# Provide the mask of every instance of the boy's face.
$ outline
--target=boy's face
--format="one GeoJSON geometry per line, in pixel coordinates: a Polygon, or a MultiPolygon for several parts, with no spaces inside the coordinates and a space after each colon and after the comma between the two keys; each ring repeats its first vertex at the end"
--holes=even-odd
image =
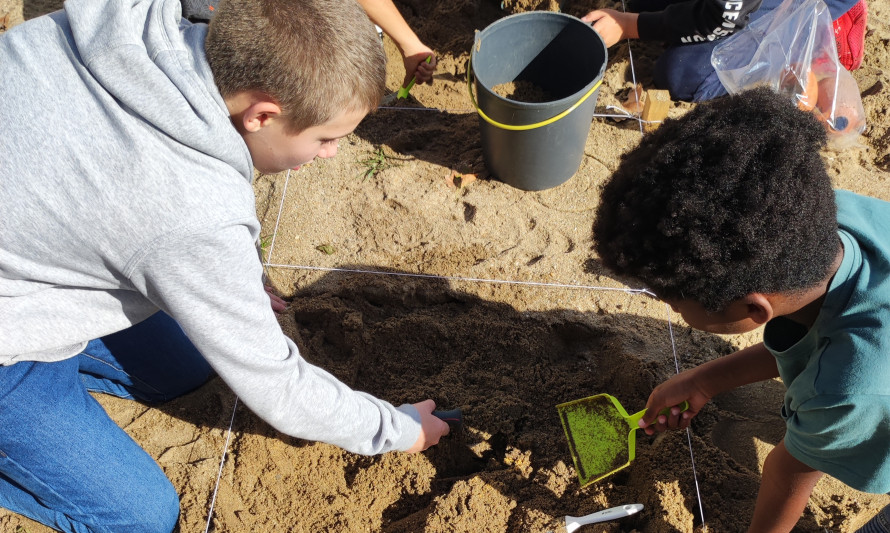
{"type": "Polygon", "coordinates": [[[310,127],[296,134],[285,133],[284,123],[280,119],[272,121],[256,131],[243,135],[253,160],[254,167],[262,173],[275,173],[290,169],[296,170],[316,157],[329,158],[336,155],[339,140],[352,132],[366,115],[367,110],[344,111],[329,121],[320,125],[310,127]]]}
{"type": "Polygon", "coordinates": [[[715,334],[736,334],[749,332],[762,325],[752,318],[751,311],[746,302],[739,300],[733,302],[723,310],[718,312],[708,312],[700,303],[690,300],[664,300],[675,312],[679,313],[692,328],[715,334]]]}

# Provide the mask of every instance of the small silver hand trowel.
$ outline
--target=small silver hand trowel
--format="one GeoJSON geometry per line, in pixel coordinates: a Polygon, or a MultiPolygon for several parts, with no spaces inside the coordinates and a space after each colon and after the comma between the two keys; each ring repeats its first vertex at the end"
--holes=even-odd
{"type": "Polygon", "coordinates": [[[642,510],[643,504],[629,504],[612,508],[590,514],[583,517],[565,516],[565,526],[562,526],[555,531],[550,533],[573,533],[582,526],[595,523],[608,521],[632,515],[642,510]]]}

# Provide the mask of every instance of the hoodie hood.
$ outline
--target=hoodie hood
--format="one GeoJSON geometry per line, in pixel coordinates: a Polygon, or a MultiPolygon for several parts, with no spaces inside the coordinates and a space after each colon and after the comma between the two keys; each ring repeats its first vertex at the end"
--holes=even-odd
{"type": "Polygon", "coordinates": [[[225,103],[218,91],[204,53],[204,41],[207,29],[206,24],[192,24],[181,17],[181,4],[179,0],[68,0],[65,5],[74,45],[88,71],[110,96],[165,134],[179,142],[227,163],[241,172],[248,180],[252,179],[252,168],[247,148],[235,130],[221,143],[217,132],[230,124],[225,103]]]}

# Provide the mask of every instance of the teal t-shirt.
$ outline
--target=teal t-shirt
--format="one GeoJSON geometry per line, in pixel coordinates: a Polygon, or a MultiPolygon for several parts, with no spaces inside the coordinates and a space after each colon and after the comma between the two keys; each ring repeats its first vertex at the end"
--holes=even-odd
{"type": "Polygon", "coordinates": [[[890,203],[838,189],[836,196],[840,239],[844,248],[842,263],[830,284],[821,311],[810,330],[782,317],[772,320],[765,326],[764,343],[776,358],[780,375],[787,388],[781,413],[786,422],[785,445],[791,455],[811,467],[826,473],[858,490],[874,493],[890,493],[890,203]]]}

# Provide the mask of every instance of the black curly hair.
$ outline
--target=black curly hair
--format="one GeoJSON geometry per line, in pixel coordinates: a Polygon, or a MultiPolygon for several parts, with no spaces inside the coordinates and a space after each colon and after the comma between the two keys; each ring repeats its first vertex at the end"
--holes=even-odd
{"type": "Polygon", "coordinates": [[[682,118],[665,120],[658,129],[644,137],[638,146],[623,156],[619,167],[604,187],[593,227],[595,250],[604,265],[619,275],[641,281],[661,299],[693,300],[713,312],[722,310],[732,301],[752,293],[792,292],[815,286],[826,277],[838,250],[837,221],[834,193],[819,152],[826,142],[826,132],[813,114],[798,110],[791,100],[766,88],[759,88],[696,106],[682,118]]]}

